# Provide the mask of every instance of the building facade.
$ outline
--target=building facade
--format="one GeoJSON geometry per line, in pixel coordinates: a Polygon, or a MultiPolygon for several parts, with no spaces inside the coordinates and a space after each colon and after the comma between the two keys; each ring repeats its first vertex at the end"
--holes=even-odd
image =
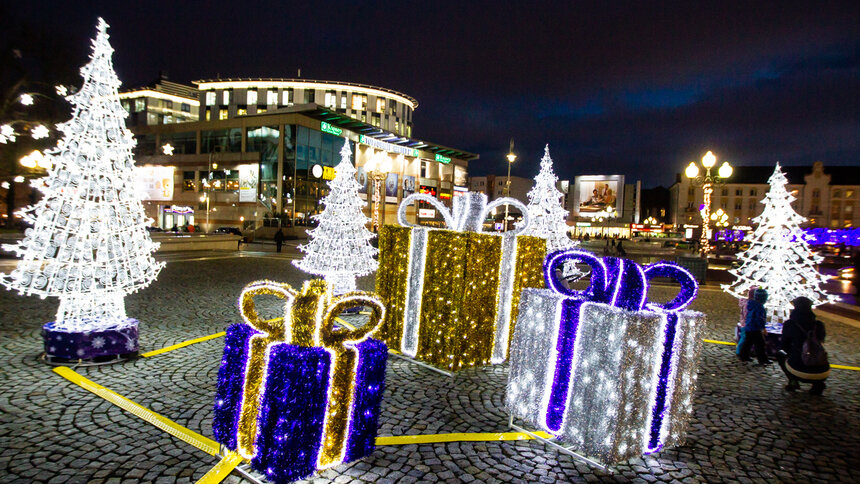
{"type": "MultiPolygon", "coordinates": [[[[201,225],[206,231],[223,225],[245,229],[269,226],[303,227],[313,223],[311,217],[322,211],[321,199],[328,193],[327,181],[334,177],[334,167],[340,160],[339,152],[345,140],[349,141],[363,196],[370,199],[377,185],[363,167],[372,159],[389,159],[390,170],[378,184],[384,222],[394,223],[398,204],[406,196],[415,192],[429,193],[450,206],[454,192],[467,190],[468,161],[478,158],[475,154],[416,139],[399,136],[316,104],[304,104],[210,121],[137,126],[133,130],[138,141],[135,156],[146,181],[148,215],[155,219],[157,226],[167,229],[185,224],[201,225]]],[[[411,207],[407,216],[418,218],[419,213],[427,222],[442,220],[432,207],[411,207]]]]}
{"type": "Polygon", "coordinates": [[[202,120],[210,121],[231,119],[240,116],[262,114],[270,111],[297,105],[315,104],[398,136],[412,137],[413,113],[418,106],[417,100],[403,93],[380,87],[354,83],[302,79],[254,78],[194,80],[198,90],[202,120]]]}
{"type": "MultiPolygon", "coordinates": [[[[805,227],[846,228],[860,226],[860,168],[845,166],[825,167],[822,162],[816,162],[811,166],[794,166],[782,167],[789,181],[788,189],[796,199],[792,204],[796,211],[808,219],[805,227]]],[[[711,202],[711,212],[721,209],[728,214],[730,228],[746,232],[753,227],[752,219],[760,214],[763,208],[762,201],[769,188],[767,181],[773,171],[773,166],[736,166],[732,175],[725,184],[715,186],[711,202]]],[[[696,238],[701,231],[701,219],[699,208],[703,202],[703,192],[701,187],[694,187],[689,179],[678,174],[675,183],[670,188],[671,223],[681,232],[692,232],[696,238]]]]}
{"type": "Polygon", "coordinates": [[[198,120],[199,108],[198,91],[194,87],[169,81],[162,75],[158,80],[150,85],[122,91],[119,95],[122,105],[129,114],[127,121],[128,127],[192,122],[198,120]]]}

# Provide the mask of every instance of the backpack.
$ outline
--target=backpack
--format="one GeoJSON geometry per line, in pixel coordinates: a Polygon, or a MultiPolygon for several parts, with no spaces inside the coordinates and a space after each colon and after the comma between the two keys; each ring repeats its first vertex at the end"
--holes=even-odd
{"type": "Polygon", "coordinates": [[[811,330],[807,332],[798,324],[802,332],[806,333],[806,337],[802,345],[802,349],[801,356],[803,364],[810,367],[816,367],[829,366],[829,362],[826,350],[823,347],[817,337],[816,330],[818,321],[815,321],[811,330]]]}

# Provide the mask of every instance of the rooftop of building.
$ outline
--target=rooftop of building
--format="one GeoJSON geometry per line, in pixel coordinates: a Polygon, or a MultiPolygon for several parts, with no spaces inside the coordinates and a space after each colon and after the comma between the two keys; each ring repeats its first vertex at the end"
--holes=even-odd
{"type": "Polygon", "coordinates": [[[121,90],[119,94],[125,94],[134,92],[149,91],[153,91],[197,101],[198,97],[198,89],[193,86],[169,81],[165,75],[161,74],[158,79],[147,85],[121,90]]]}
{"type": "Polygon", "coordinates": [[[302,78],[222,78],[218,79],[207,79],[192,81],[194,85],[225,83],[243,83],[265,85],[273,87],[290,84],[309,84],[332,85],[345,86],[368,90],[373,90],[401,97],[409,101],[412,105],[412,109],[417,109],[418,105],[417,99],[404,93],[384,87],[370,85],[366,84],[340,81],[308,79],[302,78]]]}

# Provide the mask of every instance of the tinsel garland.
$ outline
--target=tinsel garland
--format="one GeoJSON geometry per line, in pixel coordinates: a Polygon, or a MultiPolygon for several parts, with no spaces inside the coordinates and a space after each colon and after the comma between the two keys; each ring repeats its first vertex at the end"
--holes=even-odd
{"type": "Polygon", "coordinates": [[[328,467],[364,456],[373,451],[379,410],[384,383],[387,348],[383,343],[367,338],[384,316],[384,307],[372,293],[352,292],[332,299],[329,285],[323,281],[308,281],[299,293],[286,284],[263,281],[247,286],[240,297],[239,306],[246,323],[228,327],[217,391],[213,427],[217,440],[251,460],[252,466],[276,482],[288,482],[328,467]],[[334,318],[345,309],[358,306],[370,307],[371,313],[368,323],[355,330],[335,329],[334,318]],[[256,311],[253,298],[260,295],[271,295],[284,299],[284,317],[264,321],[256,311]]]}

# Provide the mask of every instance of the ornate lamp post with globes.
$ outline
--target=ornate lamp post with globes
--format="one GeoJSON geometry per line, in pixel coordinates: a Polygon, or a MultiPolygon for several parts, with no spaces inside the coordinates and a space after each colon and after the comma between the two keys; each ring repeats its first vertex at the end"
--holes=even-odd
{"type": "Polygon", "coordinates": [[[705,174],[700,176],[700,170],[698,166],[695,162],[690,162],[685,171],[686,176],[691,179],[691,183],[695,186],[702,186],[703,190],[703,204],[700,212],[702,219],[702,233],[700,241],[700,250],[705,258],[710,250],[709,240],[711,235],[710,224],[710,211],[711,197],[714,185],[723,184],[731,176],[733,169],[728,162],[724,162],[717,171],[717,175],[712,175],[711,170],[716,164],[716,156],[709,150],[703,157],[701,163],[705,170],[705,174]]]}
{"type": "Polygon", "coordinates": [[[392,168],[392,163],[390,157],[383,152],[376,152],[364,166],[365,171],[373,182],[373,193],[372,198],[373,202],[372,219],[372,228],[374,233],[377,233],[380,225],[384,225],[384,210],[380,218],[381,186],[381,182],[385,179],[392,168]]]}

